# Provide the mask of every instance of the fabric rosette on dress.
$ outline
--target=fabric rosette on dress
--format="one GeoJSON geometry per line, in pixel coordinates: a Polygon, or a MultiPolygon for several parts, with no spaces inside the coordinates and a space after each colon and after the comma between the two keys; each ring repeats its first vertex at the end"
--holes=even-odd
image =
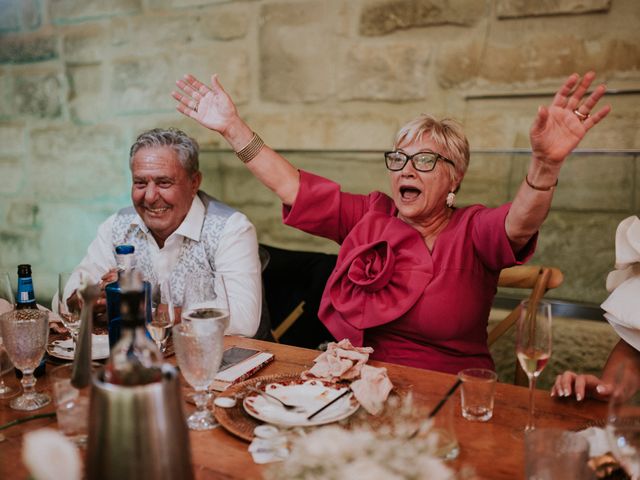
{"type": "Polygon", "coordinates": [[[636,216],[631,216],[622,221],[619,225],[616,232],[616,259],[615,270],[609,273],[606,284],[607,290],[612,293],[601,306],[607,313],[603,314],[621,338],[638,350],[640,350],[640,219],[636,216]]]}
{"type": "Polygon", "coordinates": [[[327,283],[319,311],[320,318],[335,338],[348,338],[354,346],[362,346],[365,329],[379,326],[394,321],[409,311],[419,299],[433,276],[433,262],[422,238],[415,229],[400,220],[370,211],[371,221],[358,224],[343,243],[336,266],[327,283]]]}

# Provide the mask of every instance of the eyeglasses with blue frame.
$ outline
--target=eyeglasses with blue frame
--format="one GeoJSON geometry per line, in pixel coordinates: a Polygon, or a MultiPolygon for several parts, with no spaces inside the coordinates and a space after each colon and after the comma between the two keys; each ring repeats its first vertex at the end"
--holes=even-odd
{"type": "Polygon", "coordinates": [[[441,160],[455,166],[454,162],[435,152],[427,150],[418,152],[412,155],[408,155],[400,150],[384,152],[386,168],[391,171],[401,171],[410,159],[416,171],[425,172],[429,172],[434,169],[438,160],[441,160]]]}

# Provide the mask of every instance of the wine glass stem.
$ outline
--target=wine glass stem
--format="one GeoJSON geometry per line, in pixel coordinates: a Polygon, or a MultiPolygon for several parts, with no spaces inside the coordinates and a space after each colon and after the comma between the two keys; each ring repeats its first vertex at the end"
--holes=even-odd
{"type": "Polygon", "coordinates": [[[193,398],[196,405],[197,411],[201,412],[205,411],[210,397],[210,394],[205,390],[203,391],[196,392],[193,398]]]}
{"type": "Polygon", "coordinates": [[[34,369],[24,370],[23,375],[21,382],[23,389],[23,396],[32,396],[35,392],[35,388],[36,380],[34,374],[33,375],[34,369]]]}
{"type": "Polygon", "coordinates": [[[532,374],[529,378],[529,410],[528,421],[527,425],[525,429],[527,431],[532,431],[535,429],[534,420],[534,396],[536,381],[536,377],[532,374]]]}

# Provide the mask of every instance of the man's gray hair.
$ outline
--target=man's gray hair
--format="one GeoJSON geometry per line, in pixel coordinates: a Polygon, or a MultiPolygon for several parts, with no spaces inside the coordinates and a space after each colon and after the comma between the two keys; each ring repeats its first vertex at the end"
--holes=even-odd
{"type": "Polygon", "coordinates": [[[144,148],[148,148],[168,146],[174,150],[178,156],[180,163],[187,173],[191,176],[199,171],[199,146],[196,140],[190,137],[181,130],[173,128],[165,129],[157,128],[143,132],[139,135],[130,150],[130,168],[133,163],[133,158],[138,151],[144,148]]]}

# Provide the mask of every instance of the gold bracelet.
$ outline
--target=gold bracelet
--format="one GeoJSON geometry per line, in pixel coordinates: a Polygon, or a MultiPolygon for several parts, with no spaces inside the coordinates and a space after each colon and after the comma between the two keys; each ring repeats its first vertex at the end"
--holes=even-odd
{"type": "Polygon", "coordinates": [[[558,179],[556,179],[556,181],[553,185],[546,187],[540,187],[532,184],[528,179],[528,175],[525,175],[525,181],[527,185],[533,189],[540,191],[549,191],[555,188],[558,184],[558,179]]]}
{"type": "Polygon", "coordinates": [[[258,154],[264,145],[264,141],[254,132],[254,134],[252,138],[248,144],[238,151],[237,150],[236,154],[241,161],[246,164],[255,158],[258,154]]]}

